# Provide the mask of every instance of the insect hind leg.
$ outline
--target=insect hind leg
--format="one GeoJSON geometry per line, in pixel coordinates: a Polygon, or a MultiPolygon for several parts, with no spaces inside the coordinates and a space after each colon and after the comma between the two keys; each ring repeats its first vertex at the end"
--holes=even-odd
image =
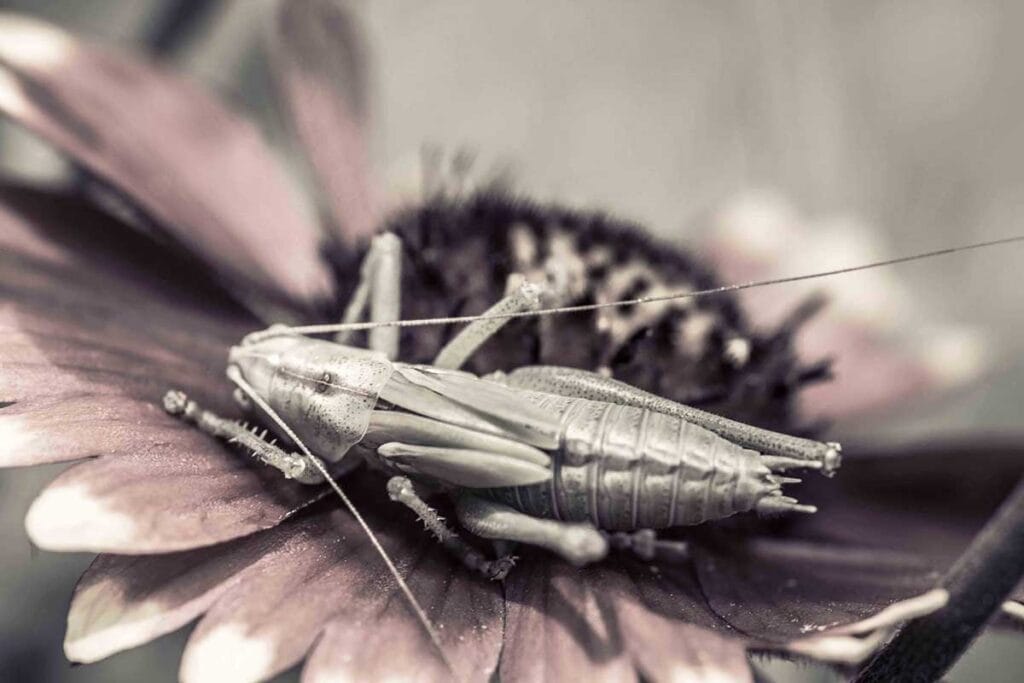
{"type": "Polygon", "coordinates": [[[821,442],[771,431],[749,425],[669,400],[620,381],[581,369],[555,366],[525,366],[508,373],[493,373],[488,377],[515,388],[543,391],[568,397],[584,398],[637,407],[680,418],[709,430],[741,446],[766,454],[765,464],[775,471],[799,468],[814,469],[830,476],[841,464],[841,446],[834,442],[821,442]]]}
{"type": "Polygon", "coordinates": [[[444,523],[444,519],[418,495],[410,479],[403,476],[395,476],[388,481],[387,488],[389,496],[392,500],[403,504],[417,514],[426,527],[448,551],[455,555],[467,567],[493,580],[503,580],[514,565],[515,559],[508,554],[495,560],[488,560],[479,552],[470,546],[444,523]]]}
{"type": "Polygon", "coordinates": [[[281,471],[284,476],[304,484],[320,484],[324,481],[322,476],[302,454],[286,452],[275,444],[266,440],[266,430],[260,434],[237,421],[224,418],[202,408],[196,401],[189,399],[183,391],[173,390],[166,393],[163,400],[163,406],[167,412],[195,426],[202,432],[231,443],[239,444],[263,463],[281,471]]]}
{"type": "Polygon", "coordinates": [[[560,555],[573,564],[579,566],[603,559],[608,552],[608,542],[603,534],[589,524],[573,523],[538,518],[525,514],[505,505],[464,492],[457,500],[457,512],[461,524],[473,534],[489,539],[515,541],[543,547],[560,555]]]}

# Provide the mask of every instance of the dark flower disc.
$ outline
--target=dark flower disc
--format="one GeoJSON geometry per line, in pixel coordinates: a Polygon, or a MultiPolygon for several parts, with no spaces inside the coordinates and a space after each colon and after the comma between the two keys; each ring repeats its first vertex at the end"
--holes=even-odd
{"type": "MultiPolygon", "coordinates": [[[[723,284],[698,256],[675,244],[650,238],[641,226],[603,213],[535,203],[503,192],[485,192],[460,200],[442,198],[396,213],[385,227],[401,237],[404,243],[402,317],[408,319],[480,314],[504,295],[511,274],[520,273],[532,281],[548,281],[552,294],[546,305],[578,305],[705,289],[723,284]]],[[[790,329],[758,330],[751,327],[734,295],[719,295],[512,321],[469,362],[467,369],[479,374],[533,364],[561,365],[608,372],[615,378],[669,398],[761,426],[796,433],[808,431],[799,422],[793,399],[801,386],[824,376],[828,368],[801,365],[794,351],[790,329]]],[[[407,328],[402,334],[401,355],[406,362],[429,362],[461,326],[407,328]]],[[[326,249],[343,293],[327,317],[339,319],[342,306],[356,286],[362,252],[335,246],[326,249]]]]}

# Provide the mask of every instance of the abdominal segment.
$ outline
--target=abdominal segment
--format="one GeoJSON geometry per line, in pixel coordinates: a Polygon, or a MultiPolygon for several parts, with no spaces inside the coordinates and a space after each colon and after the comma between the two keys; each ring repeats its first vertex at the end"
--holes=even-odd
{"type": "Polygon", "coordinates": [[[780,482],[762,462],[759,453],[738,446],[708,430],[675,417],[636,408],[592,401],[554,399],[551,403],[564,407],[562,449],[553,455],[553,478],[542,484],[488,490],[489,496],[528,514],[567,521],[587,522],[606,530],[654,529],[697,524],[749,510],[765,510],[766,500],[781,497],[780,482]]]}

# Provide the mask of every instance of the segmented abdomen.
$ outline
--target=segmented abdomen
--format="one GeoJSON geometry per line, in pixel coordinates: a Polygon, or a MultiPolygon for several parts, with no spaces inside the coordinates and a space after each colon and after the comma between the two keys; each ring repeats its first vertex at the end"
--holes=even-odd
{"type": "Polygon", "coordinates": [[[760,499],[778,489],[778,484],[771,480],[769,470],[759,462],[759,454],[738,446],[705,429],[676,417],[629,406],[530,392],[532,401],[561,416],[560,449],[552,455],[554,475],[549,483],[489,490],[492,497],[530,515],[572,521],[588,521],[605,530],[624,530],[691,525],[752,509],[760,499]]]}

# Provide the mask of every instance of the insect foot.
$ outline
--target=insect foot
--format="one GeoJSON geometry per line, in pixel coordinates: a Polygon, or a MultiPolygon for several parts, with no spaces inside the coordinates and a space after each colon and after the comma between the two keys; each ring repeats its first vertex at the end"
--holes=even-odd
{"type": "Polygon", "coordinates": [[[840,465],[842,460],[841,455],[842,448],[839,442],[825,442],[829,448],[823,460],[823,474],[829,477],[833,476],[840,465]]]}
{"type": "Polygon", "coordinates": [[[198,408],[197,404],[193,401],[190,402],[184,392],[176,390],[172,390],[165,393],[163,400],[163,405],[166,411],[171,415],[180,416],[184,415],[189,407],[189,402],[194,408],[198,408]]]}

